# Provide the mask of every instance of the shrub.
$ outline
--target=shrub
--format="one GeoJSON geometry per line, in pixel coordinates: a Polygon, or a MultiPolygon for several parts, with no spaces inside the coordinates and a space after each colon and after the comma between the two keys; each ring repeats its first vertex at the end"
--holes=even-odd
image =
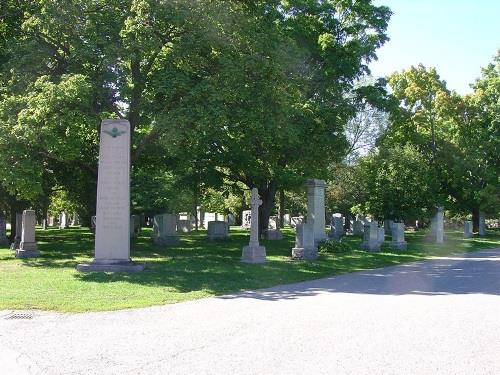
{"type": "Polygon", "coordinates": [[[319,243],[319,252],[322,253],[341,253],[353,251],[350,245],[344,242],[340,242],[332,240],[326,240],[319,243]]]}

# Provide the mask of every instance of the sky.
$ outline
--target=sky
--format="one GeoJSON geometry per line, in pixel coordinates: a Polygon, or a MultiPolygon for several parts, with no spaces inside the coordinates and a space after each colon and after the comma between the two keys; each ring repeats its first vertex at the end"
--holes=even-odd
{"type": "Polygon", "coordinates": [[[462,94],[472,93],[470,84],[480,77],[481,69],[491,63],[500,47],[500,0],[374,0],[374,5],[386,5],[393,11],[387,32],[390,40],[377,51],[378,60],[369,65],[374,77],[385,76],[421,63],[427,67],[435,67],[440,77],[446,81],[448,88],[462,94]]]}

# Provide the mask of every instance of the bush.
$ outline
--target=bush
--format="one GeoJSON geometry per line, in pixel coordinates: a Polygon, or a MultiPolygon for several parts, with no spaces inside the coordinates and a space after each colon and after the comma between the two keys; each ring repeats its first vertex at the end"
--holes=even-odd
{"type": "Polygon", "coordinates": [[[319,243],[319,252],[322,253],[341,253],[353,251],[350,245],[346,243],[332,240],[326,240],[319,243]]]}

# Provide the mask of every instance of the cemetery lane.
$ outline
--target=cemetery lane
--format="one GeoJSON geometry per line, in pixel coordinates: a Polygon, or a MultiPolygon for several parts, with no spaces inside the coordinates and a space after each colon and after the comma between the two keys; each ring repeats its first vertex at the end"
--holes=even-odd
{"type": "Polygon", "coordinates": [[[0,373],[14,373],[16,366],[21,374],[330,374],[500,374],[500,248],[350,274],[262,290],[155,307],[109,312],[70,314],[31,311],[32,316],[17,319],[10,311],[0,311],[0,373]]]}

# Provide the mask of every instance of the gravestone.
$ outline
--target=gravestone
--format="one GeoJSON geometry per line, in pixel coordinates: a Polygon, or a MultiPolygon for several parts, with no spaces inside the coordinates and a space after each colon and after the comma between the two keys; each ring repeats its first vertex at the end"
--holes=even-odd
{"type": "Polygon", "coordinates": [[[464,238],[472,238],[473,236],[472,225],[472,221],[466,220],[464,222],[464,238]]]}
{"type": "Polygon", "coordinates": [[[250,229],[251,225],[251,210],[245,210],[243,211],[242,212],[242,228],[246,229],[250,229]]]}
{"type": "Polygon", "coordinates": [[[485,236],[486,234],[486,229],[485,214],[483,211],[479,211],[479,216],[478,231],[478,235],[481,236],[485,236]]]}
{"type": "Polygon", "coordinates": [[[251,216],[250,239],[248,246],[243,247],[242,252],[242,256],[241,261],[245,263],[266,263],[266,251],[265,247],[259,244],[259,217],[258,212],[259,206],[263,203],[259,196],[257,188],[253,188],[251,194],[250,204],[251,210],[251,216]]]}
{"type": "Polygon", "coordinates": [[[227,222],[229,226],[233,226],[236,225],[236,219],[234,214],[228,214],[227,217],[227,222]]]}
{"type": "Polygon", "coordinates": [[[281,230],[279,228],[278,222],[278,218],[275,216],[270,216],[269,218],[269,222],[268,229],[264,231],[266,232],[264,234],[266,239],[269,240],[281,240],[283,237],[281,230]]]}
{"type": "Polygon", "coordinates": [[[392,225],[392,230],[391,228],[392,236],[391,246],[393,249],[402,250],[406,250],[407,248],[407,242],[405,241],[404,232],[405,226],[404,228],[404,223],[399,223],[393,222],[392,225]]]}
{"type": "Polygon", "coordinates": [[[96,222],[94,260],[90,263],[77,265],[77,270],[85,272],[99,271],[104,272],[135,272],[144,270],[144,265],[135,263],[130,258],[130,128],[130,123],[125,120],[103,120],[101,124],[97,189],[96,222]]]}
{"type": "Polygon", "coordinates": [[[283,219],[283,225],[286,226],[290,226],[291,224],[291,219],[290,214],[284,214],[283,219]]]}
{"type": "Polygon", "coordinates": [[[352,230],[354,235],[363,235],[364,233],[364,223],[360,220],[355,220],[353,223],[352,230]]]}
{"type": "Polygon", "coordinates": [[[304,220],[303,216],[298,216],[300,217],[291,217],[291,226],[294,228],[296,228],[297,225],[302,224],[304,220]]]}
{"type": "Polygon", "coordinates": [[[344,225],[343,218],[342,216],[332,215],[331,220],[331,230],[329,236],[329,238],[333,239],[339,242],[344,234],[344,225]]]}
{"type": "Polygon", "coordinates": [[[137,215],[131,215],[130,218],[130,238],[135,238],[137,237],[137,233],[136,229],[137,223],[139,219],[137,215]]]}
{"type": "Polygon", "coordinates": [[[205,212],[201,206],[198,206],[197,209],[197,215],[198,223],[199,227],[204,228],[206,228],[205,223],[205,212]]]}
{"type": "Polygon", "coordinates": [[[180,232],[184,233],[188,233],[191,231],[192,227],[192,222],[191,220],[181,219],[183,220],[178,220],[177,225],[177,231],[180,232]]]}
{"type": "Polygon", "coordinates": [[[309,179],[307,183],[307,195],[308,199],[307,210],[307,223],[312,224],[314,229],[314,238],[317,243],[327,238],[325,230],[325,183],[323,180],[315,179],[309,179]]]}
{"type": "Polygon", "coordinates": [[[16,224],[14,241],[11,245],[10,249],[14,250],[18,249],[20,245],[22,233],[22,228],[23,214],[21,213],[16,213],[16,224]]]}
{"type": "Polygon", "coordinates": [[[312,223],[301,223],[296,225],[296,235],[295,246],[292,250],[292,258],[296,259],[300,259],[311,260],[317,259],[318,254],[318,250],[315,242],[314,235],[314,227],[312,223]]]}
{"type": "Polygon", "coordinates": [[[383,243],[385,240],[385,228],[383,227],[379,227],[378,230],[378,239],[380,243],[383,243]]]}
{"type": "Polygon", "coordinates": [[[367,222],[364,226],[364,236],[362,244],[362,249],[372,252],[376,252],[380,251],[381,242],[379,240],[378,222],[367,222]]]}
{"type": "Polygon", "coordinates": [[[9,246],[9,242],[7,237],[6,236],[6,221],[4,217],[2,216],[0,216],[0,246],[9,246]]]}
{"type": "Polygon", "coordinates": [[[68,225],[67,224],[67,217],[65,212],[62,212],[60,215],[60,223],[59,228],[62,229],[66,229],[68,225]]]}
{"type": "Polygon", "coordinates": [[[207,227],[207,239],[210,240],[223,240],[228,238],[229,236],[229,226],[227,222],[223,221],[209,221],[207,227]]]}
{"type": "Polygon", "coordinates": [[[153,240],[155,244],[162,245],[173,245],[178,243],[178,236],[176,230],[177,220],[177,216],[172,214],[162,214],[154,216],[153,227],[153,240]]]}
{"type": "Polygon", "coordinates": [[[16,258],[29,258],[38,257],[40,254],[37,248],[35,237],[35,232],[36,220],[35,211],[31,210],[25,210],[22,215],[22,228],[21,241],[18,249],[16,249],[16,258]]]}
{"type": "Polygon", "coordinates": [[[47,221],[48,220],[44,219],[42,221],[42,230],[46,230],[47,228],[47,221]]]}
{"type": "Polygon", "coordinates": [[[435,216],[432,218],[431,223],[431,232],[429,236],[429,239],[441,245],[444,241],[444,208],[442,207],[438,207],[435,216]]]}
{"type": "Polygon", "coordinates": [[[48,226],[50,227],[54,226],[54,221],[55,221],[54,217],[50,216],[48,218],[48,226]]]}

